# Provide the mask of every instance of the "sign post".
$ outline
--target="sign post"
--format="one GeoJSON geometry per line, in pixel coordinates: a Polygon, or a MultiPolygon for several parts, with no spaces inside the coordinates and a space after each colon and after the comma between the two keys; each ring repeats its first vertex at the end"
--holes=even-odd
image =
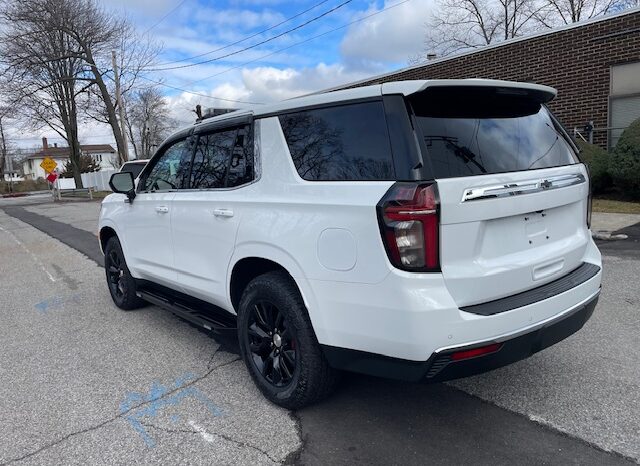
{"type": "Polygon", "coordinates": [[[46,179],[50,184],[53,190],[54,201],[55,199],[55,184],[58,176],[55,171],[57,164],[53,159],[49,157],[45,157],[43,161],[41,162],[40,166],[45,172],[47,174],[46,179]]]}

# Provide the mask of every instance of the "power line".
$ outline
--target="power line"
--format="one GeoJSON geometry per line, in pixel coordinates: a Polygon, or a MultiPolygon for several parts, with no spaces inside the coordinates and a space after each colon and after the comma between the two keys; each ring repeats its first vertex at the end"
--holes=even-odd
{"type": "Polygon", "coordinates": [[[209,63],[223,59],[240,53],[272,41],[289,33],[302,28],[313,22],[314,22],[335,11],[353,1],[354,0],[346,0],[338,5],[311,19],[295,27],[252,45],[224,55],[204,61],[171,67],[159,68],[149,68],[145,71],[164,71],[184,68],[196,66],[209,63]]]}
{"type": "Polygon", "coordinates": [[[146,34],[157,26],[172,13],[178,9],[180,7],[186,2],[186,0],[182,0],[182,1],[163,16],[155,23],[150,27],[146,30],[144,31],[143,35],[145,35],[146,34]]]}
{"type": "Polygon", "coordinates": [[[239,44],[276,28],[292,20],[305,14],[323,4],[328,2],[330,0],[324,0],[304,10],[274,25],[229,44],[226,45],[207,52],[178,60],[162,63],[155,65],[156,66],[164,66],[191,60],[212,54],[213,53],[220,51],[239,44]]]}
{"type": "Polygon", "coordinates": [[[340,30],[359,22],[364,21],[372,17],[399,6],[410,1],[411,0],[403,0],[374,13],[365,16],[335,28],[301,41],[275,51],[257,58],[226,69],[212,75],[188,83],[187,85],[190,85],[201,82],[226,73],[233,70],[241,68],[249,64],[259,61],[287,50],[340,30]]]}
{"type": "Polygon", "coordinates": [[[152,83],[176,90],[178,90],[190,94],[202,97],[224,101],[228,102],[249,104],[256,105],[265,105],[261,102],[256,102],[237,100],[213,96],[196,92],[190,91],[189,90],[163,83],[163,82],[150,79],[140,75],[139,77],[143,79],[152,83]]]}

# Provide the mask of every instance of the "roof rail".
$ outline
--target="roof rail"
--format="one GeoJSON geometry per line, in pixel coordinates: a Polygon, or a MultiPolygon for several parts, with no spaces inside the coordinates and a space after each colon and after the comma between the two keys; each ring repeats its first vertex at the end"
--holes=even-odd
{"type": "Polygon", "coordinates": [[[207,108],[201,116],[196,119],[196,124],[204,120],[215,117],[221,115],[236,111],[238,109],[232,108],[207,108]]]}

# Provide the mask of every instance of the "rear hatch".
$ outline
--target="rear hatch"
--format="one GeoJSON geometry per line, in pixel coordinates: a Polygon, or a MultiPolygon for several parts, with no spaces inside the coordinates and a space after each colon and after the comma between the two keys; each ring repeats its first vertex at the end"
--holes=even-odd
{"type": "Polygon", "coordinates": [[[423,179],[435,179],[440,197],[440,264],[446,285],[457,304],[463,306],[487,302],[531,289],[557,279],[580,266],[589,240],[589,233],[586,221],[589,187],[586,169],[578,160],[574,146],[544,104],[555,96],[551,89],[524,87],[476,86],[430,87],[408,98],[424,160],[423,179]]]}

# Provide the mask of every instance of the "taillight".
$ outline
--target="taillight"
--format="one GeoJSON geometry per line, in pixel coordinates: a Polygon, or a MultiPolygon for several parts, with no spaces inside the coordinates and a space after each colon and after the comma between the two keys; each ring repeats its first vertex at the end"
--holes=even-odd
{"type": "Polygon", "coordinates": [[[388,191],[378,205],[378,213],[383,238],[389,259],[394,266],[403,270],[416,271],[440,271],[439,250],[439,205],[436,184],[395,183],[388,191]]]}

